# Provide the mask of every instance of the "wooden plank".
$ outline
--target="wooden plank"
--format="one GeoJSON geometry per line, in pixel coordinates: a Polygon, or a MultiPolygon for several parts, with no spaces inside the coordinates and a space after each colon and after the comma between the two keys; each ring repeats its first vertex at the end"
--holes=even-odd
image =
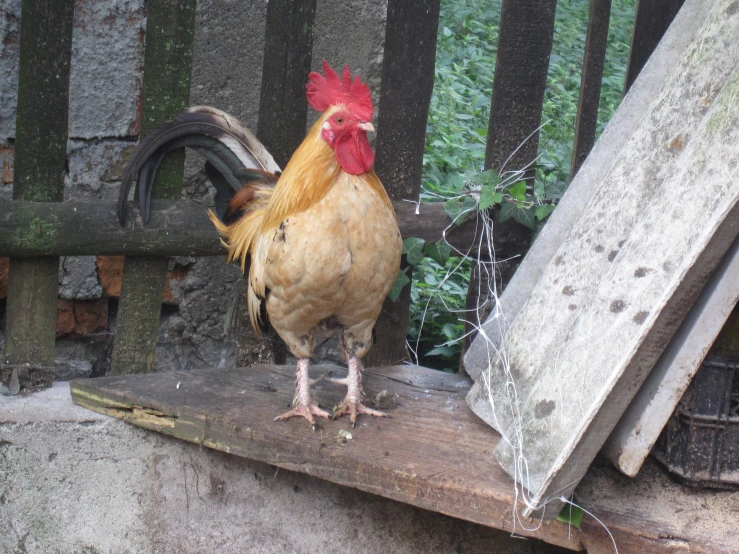
{"type": "MultiPolygon", "coordinates": [[[[702,112],[700,87],[692,89],[694,94],[683,103],[684,92],[675,88],[681,86],[681,69],[676,68],[676,60],[684,57],[689,48],[695,48],[695,37],[714,5],[704,0],[688,0],[656,51],[654,63],[646,67],[639,80],[624,99],[597,143],[529,251],[483,327],[485,334],[474,341],[464,359],[465,369],[476,382],[483,372],[488,372],[492,361],[497,359],[495,349],[500,347],[503,337],[518,314],[575,223],[582,215],[599,186],[612,172],[615,162],[621,158],[623,146],[633,139],[643,141],[632,150],[643,155],[654,141],[650,134],[638,130],[649,121],[672,121],[673,126],[668,133],[675,136],[702,112]],[[666,97],[662,91],[675,91],[666,97]],[[640,138],[634,136],[637,132],[642,133],[640,138]]],[[[669,173],[671,152],[665,148],[654,152],[659,156],[653,166],[655,178],[662,179],[669,173]]],[[[486,410],[488,405],[486,400],[472,406],[474,410],[486,410]]],[[[469,401],[480,398],[477,384],[469,401]]],[[[710,79],[710,72],[706,72],[703,78],[710,79]]]]}
{"type": "MultiPolygon", "coordinates": [[[[147,18],[143,86],[142,136],[157,125],[181,112],[188,107],[194,35],[196,1],[174,2],[163,0],[152,0],[147,3],[147,18]]],[[[124,269],[118,315],[118,329],[126,332],[116,333],[111,364],[111,374],[136,373],[151,370],[168,263],[168,258],[150,258],[133,261],[127,259],[124,269]]],[[[184,150],[167,155],[158,169],[152,192],[152,198],[173,199],[179,197],[184,164],[184,150]]]]}
{"type": "Polygon", "coordinates": [[[596,130],[601,87],[607,43],[611,4],[611,0],[591,0],[580,90],[570,175],[570,179],[574,178],[582,163],[594,145],[596,130]]]}
{"type": "Polygon", "coordinates": [[[624,88],[624,95],[629,90],[682,6],[686,0],[639,0],[637,4],[635,19],[626,78],[624,88]]]}
{"type": "MultiPolygon", "coordinates": [[[[49,203],[22,202],[0,203],[0,256],[25,257],[55,255],[203,256],[225,254],[224,249],[209,219],[205,208],[185,200],[153,200],[150,221],[145,225],[140,217],[138,205],[130,201],[125,228],[119,225],[116,218],[116,205],[102,202],[86,203],[79,202],[49,203]]],[[[466,250],[475,245],[475,222],[469,221],[460,226],[453,226],[443,235],[452,222],[445,213],[443,203],[423,203],[417,215],[415,204],[395,200],[393,204],[399,220],[400,229],[403,237],[418,237],[428,241],[439,241],[444,235],[449,243],[457,248],[466,250]]],[[[507,221],[496,227],[496,251],[505,255],[516,252],[516,227],[507,221]]]]}
{"type": "Polygon", "coordinates": [[[304,139],[308,108],[305,95],[305,87],[311,67],[314,23],[316,8],[316,0],[273,0],[268,3],[267,11],[263,66],[257,135],[279,165],[284,167],[294,152],[304,139]]]}
{"type": "MultiPolygon", "coordinates": [[[[218,450],[253,459],[499,529],[512,530],[513,483],[490,456],[500,436],[475,417],[463,401],[470,380],[416,366],[376,368],[366,370],[364,384],[369,397],[384,389],[393,394],[397,405],[390,419],[379,420],[360,417],[353,430],[346,420],[321,422],[321,428],[312,432],[304,421],[272,422],[272,418],[291,402],[294,389],[294,368],[258,365],[245,369],[176,371],[171,373],[78,380],[70,382],[74,402],[131,423],[218,450]],[[338,437],[340,430],[351,432],[353,439],[342,442],[338,437]]],[[[668,478],[665,471],[650,464],[648,474],[627,483],[611,468],[594,468],[584,483],[586,493],[577,501],[601,518],[615,536],[621,552],[674,553],[675,536],[688,551],[727,552],[734,546],[732,534],[736,516],[728,509],[716,509],[739,501],[739,492],[717,498],[714,493],[697,492],[692,498],[668,478]],[[659,498],[666,494],[679,497],[684,514],[657,508],[659,498]]],[[[612,552],[611,541],[596,521],[586,516],[581,531],[560,522],[527,522],[528,531],[516,525],[516,534],[534,537],[575,550],[612,552]]],[[[343,388],[324,381],[315,386],[317,401],[327,408],[334,405],[342,398],[343,388]]],[[[316,376],[323,372],[344,373],[343,368],[314,366],[316,376]]]]}
{"type": "MultiPolygon", "coordinates": [[[[500,30],[486,149],[485,168],[497,168],[499,171],[523,169],[535,160],[538,150],[538,128],[540,124],[553,37],[556,6],[556,0],[545,0],[538,2],[521,2],[517,0],[503,0],[500,23],[500,30]]],[[[533,170],[527,175],[533,178],[533,170]]]]}
{"type": "MultiPolygon", "coordinates": [[[[729,251],[707,284],[673,338],[626,411],[604,446],[604,453],[625,475],[634,476],[638,472],[709,350],[721,333],[726,341],[731,329],[727,326],[726,333],[722,331],[739,299],[739,238],[737,238],[729,251]]],[[[739,347],[735,353],[739,354],[739,347]]]]}
{"type": "MultiPolygon", "coordinates": [[[[43,2],[24,0],[22,7],[18,101],[17,113],[13,199],[42,202],[59,202],[63,200],[68,123],[69,81],[74,5],[73,1],[43,2]]],[[[12,381],[20,387],[44,385],[49,387],[53,380],[56,313],[56,302],[58,287],[58,258],[11,260],[8,288],[6,334],[2,364],[3,382],[8,386],[12,381]]]]}
{"type": "MultiPolygon", "coordinates": [[[[519,476],[521,458],[527,459],[527,482],[533,506],[541,506],[546,516],[556,516],[557,505],[541,504],[572,491],[607,438],[739,231],[739,109],[739,68],[726,73],[726,67],[735,67],[739,52],[739,18],[724,20],[719,11],[706,30],[710,38],[720,34],[710,49],[697,45],[706,66],[681,69],[693,78],[708,71],[718,95],[695,127],[680,127],[691,137],[674,152],[667,177],[655,182],[652,172],[653,150],[643,160],[627,147],[616,175],[623,177],[634,166],[641,175],[639,179],[602,184],[586,212],[574,227],[513,324],[504,342],[518,397],[512,403],[506,385],[494,389],[499,413],[504,417],[503,430],[517,430],[521,439],[518,452],[502,442],[495,455],[507,470],[519,476]],[[716,48],[717,57],[711,60],[708,50],[716,48]]],[[[650,131],[660,137],[669,123],[661,121],[650,131]]],[[[672,151],[672,141],[662,147],[672,151]]]]}
{"type": "MultiPolygon", "coordinates": [[[[277,0],[268,3],[257,135],[280,166],[284,167],[305,137],[308,108],[305,95],[305,87],[311,66],[316,0],[277,0]]],[[[262,350],[261,341],[256,342],[251,325],[244,320],[239,322],[235,328],[240,352],[253,349],[262,350]]],[[[272,360],[276,363],[285,363],[288,353],[287,345],[272,331],[270,337],[272,360]]]]}
{"type": "MultiPolygon", "coordinates": [[[[497,56],[486,147],[485,169],[494,168],[501,172],[522,170],[532,164],[538,153],[539,127],[541,120],[546,83],[553,40],[556,0],[548,0],[536,3],[513,0],[504,0],[502,6],[497,56]]],[[[480,286],[478,269],[472,272],[466,299],[465,338],[462,353],[463,357],[477,334],[483,315],[477,309],[480,286]]],[[[519,249],[510,255],[523,255],[529,248],[531,231],[522,225],[512,224],[517,230],[519,249]]],[[[497,287],[502,289],[517,266],[517,260],[509,265],[507,275],[501,275],[497,287]]],[[[526,179],[533,179],[536,169],[532,166],[525,174],[526,179]]],[[[496,257],[501,260],[506,258],[496,248],[496,257]]]]}
{"type": "MultiPolygon", "coordinates": [[[[428,112],[433,88],[437,33],[441,0],[420,0],[416,2],[406,2],[402,0],[388,0],[381,87],[380,95],[375,169],[392,200],[415,200],[419,198],[428,112]]],[[[398,363],[407,358],[406,343],[410,304],[410,286],[406,286],[395,303],[385,299],[380,316],[375,326],[375,343],[368,356],[368,363],[376,366],[398,363]]],[[[406,268],[404,260],[401,265],[406,268]]]]}

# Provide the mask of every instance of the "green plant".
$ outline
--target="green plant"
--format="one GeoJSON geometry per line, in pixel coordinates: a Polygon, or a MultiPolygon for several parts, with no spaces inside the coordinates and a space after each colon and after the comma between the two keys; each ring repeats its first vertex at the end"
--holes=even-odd
{"type": "MultiPolygon", "coordinates": [[[[428,122],[421,196],[421,201],[444,201],[447,212],[454,221],[473,214],[481,205],[484,209],[497,203],[501,221],[511,217],[535,231],[542,225],[568,186],[589,5],[588,0],[558,0],[554,40],[543,109],[536,177],[529,186],[515,176],[502,182],[496,172],[483,172],[484,157],[498,39],[501,0],[442,0],[437,47],[434,92],[432,96],[428,122]]],[[[444,369],[458,367],[459,340],[462,336],[466,291],[471,263],[451,257],[445,263],[425,258],[416,259],[412,280],[409,343],[420,345],[419,357],[428,365],[444,369]],[[447,288],[430,285],[429,281],[444,284],[447,288]]],[[[601,93],[597,134],[600,134],[621,100],[636,0],[614,0],[612,4],[608,43],[601,93]]]]}

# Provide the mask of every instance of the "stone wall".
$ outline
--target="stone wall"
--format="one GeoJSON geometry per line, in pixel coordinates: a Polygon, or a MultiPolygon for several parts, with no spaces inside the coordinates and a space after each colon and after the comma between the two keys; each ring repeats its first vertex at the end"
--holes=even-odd
{"type": "MultiPolygon", "coordinates": [[[[123,170],[135,147],[139,133],[146,10],[144,0],[76,0],[70,87],[70,115],[65,200],[91,201],[116,199],[123,170]]],[[[155,369],[229,366],[236,364],[236,342],[233,331],[227,329],[227,314],[241,313],[236,307],[241,278],[237,266],[226,266],[222,257],[204,258],[176,258],[171,261],[155,360],[155,369]]],[[[202,0],[198,2],[190,105],[209,104],[227,111],[255,130],[257,125],[267,1],[202,0]]],[[[85,256],[60,259],[59,311],[57,329],[57,378],[104,374],[108,369],[123,259],[85,256]]],[[[379,90],[386,4],[383,0],[317,1],[313,64],[317,70],[324,58],[337,67],[347,63],[366,78],[376,94],[379,90]]],[[[0,201],[12,200],[13,162],[21,8],[21,0],[0,0],[0,165],[0,201]]],[[[198,156],[188,154],[182,196],[208,206],[214,193],[202,170],[198,156]]],[[[3,341],[4,313],[8,267],[7,259],[0,259],[0,347],[3,341]]],[[[261,344],[247,334],[242,341],[252,343],[253,359],[269,359],[269,344],[261,344]]],[[[338,349],[329,343],[322,351],[330,359],[336,359],[338,349]]]]}

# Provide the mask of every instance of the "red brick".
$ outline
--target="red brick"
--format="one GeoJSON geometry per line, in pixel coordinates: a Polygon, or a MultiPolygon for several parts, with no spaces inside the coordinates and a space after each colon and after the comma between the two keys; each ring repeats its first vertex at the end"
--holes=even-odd
{"type": "Polygon", "coordinates": [[[72,300],[58,300],[58,307],[56,337],[80,338],[97,333],[104,333],[107,328],[108,312],[106,299],[92,301],[72,300]]]}
{"type": "Polygon", "coordinates": [[[124,256],[97,256],[96,260],[98,276],[105,296],[116,298],[120,296],[121,285],[124,262],[124,256]]]}
{"type": "MultiPolygon", "coordinates": [[[[119,298],[120,294],[124,263],[124,256],[97,256],[97,269],[99,279],[106,297],[119,298]]],[[[174,280],[181,280],[185,278],[188,272],[187,267],[177,266],[167,273],[167,280],[163,296],[163,301],[171,303],[174,302],[174,296],[172,288],[174,280]]]]}
{"type": "Polygon", "coordinates": [[[14,171],[13,172],[14,149],[13,145],[6,147],[0,147],[0,184],[8,184],[13,183],[14,171]]]}

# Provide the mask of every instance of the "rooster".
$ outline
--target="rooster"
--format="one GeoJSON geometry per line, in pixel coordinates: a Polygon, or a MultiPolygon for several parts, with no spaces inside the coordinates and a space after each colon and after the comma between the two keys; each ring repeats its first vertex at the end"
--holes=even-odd
{"type": "Polygon", "coordinates": [[[347,386],[347,394],[332,417],[348,415],[353,426],[358,414],[385,415],[362,404],[362,359],[372,346],[372,330],[399,269],[402,241],[391,201],[373,169],[374,155],[366,134],[375,130],[371,122],[374,110],[370,89],[358,76],[352,79],[347,65],[341,77],[324,60],[323,75],[313,71],[305,88],[309,106],[322,113],[282,172],[262,144],[238,120],[212,107],[194,107],[151,131],[139,145],[123,177],[118,207],[119,220],[124,223],[126,201],[134,179],[138,181],[142,217],[148,221],[151,188],[158,165],[167,152],[187,146],[195,149],[207,159],[206,172],[216,188],[216,213],[208,212],[228,251],[228,262],[237,260],[248,279],[247,301],[249,317],[256,333],[263,337],[268,321],[297,359],[296,390],[292,410],[275,418],[275,422],[298,416],[315,425],[314,416],[327,418],[332,415],[318,406],[310,392],[309,365],[317,340],[337,334],[349,368],[347,378],[331,380],[347,386]]]}

